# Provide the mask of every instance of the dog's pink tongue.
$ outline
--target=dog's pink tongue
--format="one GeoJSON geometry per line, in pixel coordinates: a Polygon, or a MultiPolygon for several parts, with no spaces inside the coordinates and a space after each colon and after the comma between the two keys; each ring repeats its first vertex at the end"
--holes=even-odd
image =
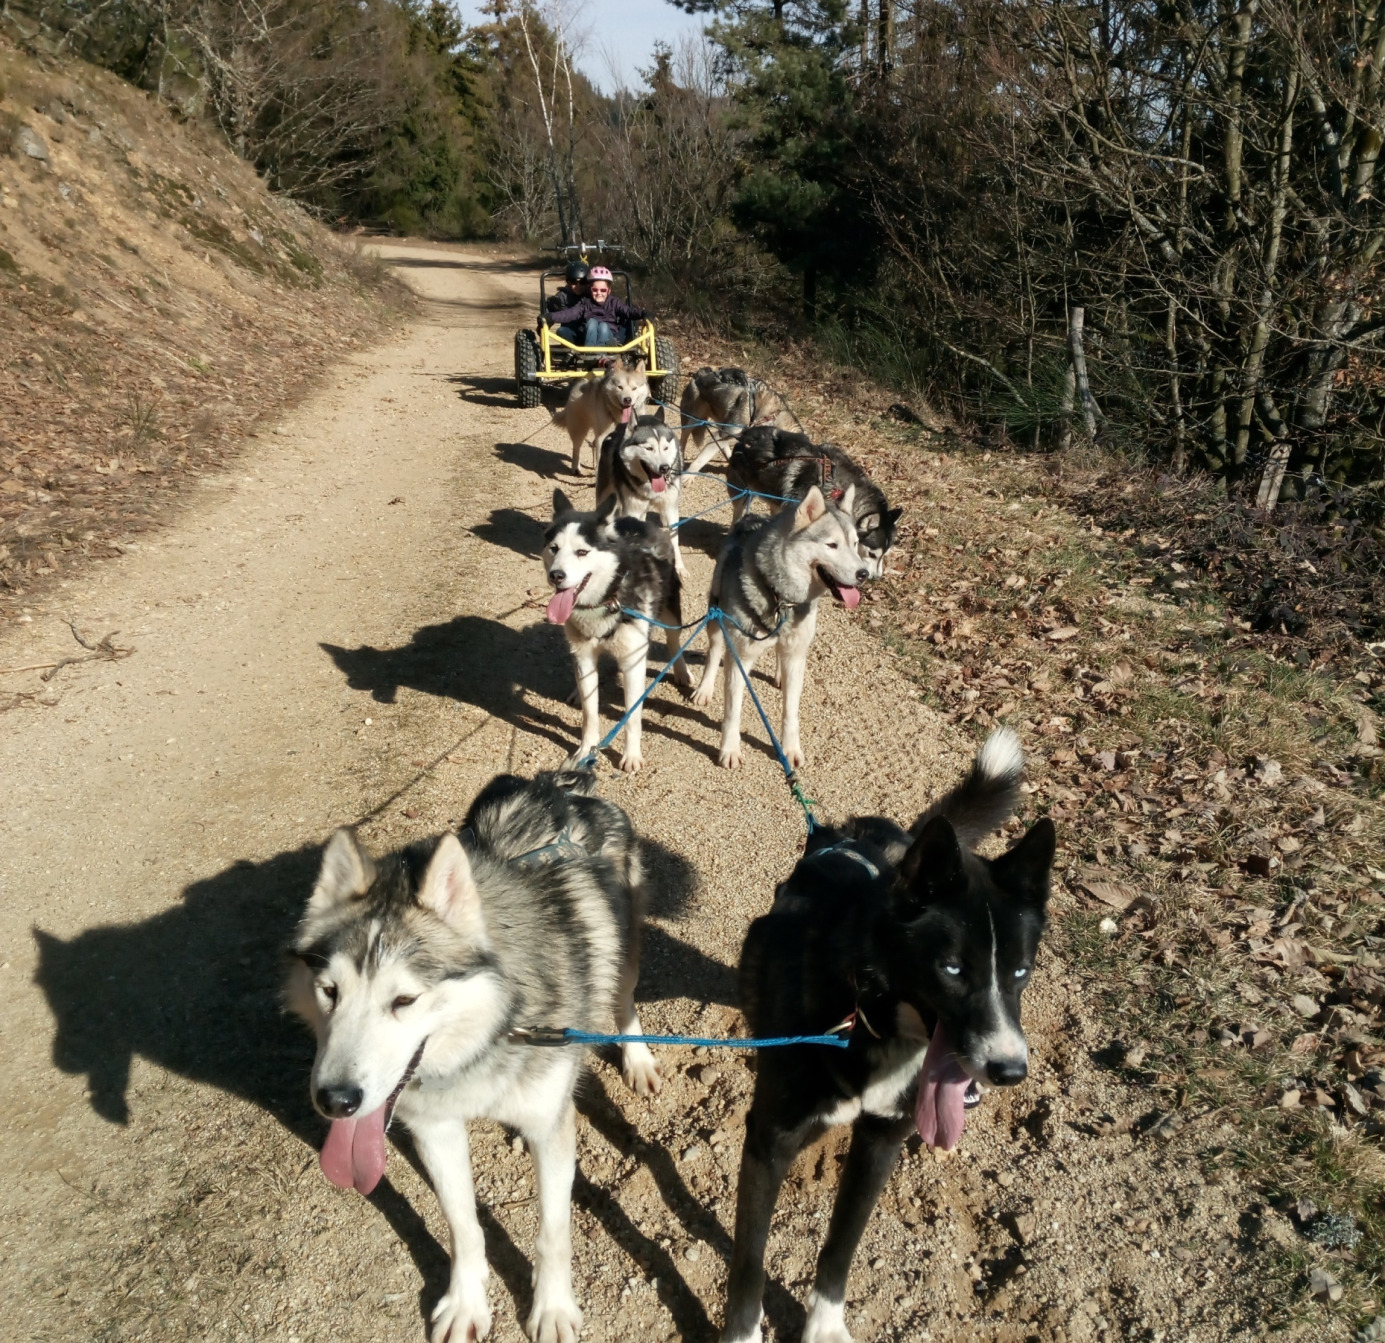
{"type": "Polygon", "coordinates": [[[387,1156],[385,1142],[386,1106],[382,1105],[375,1111],[363,1117],[333,1121],[320,1155],[320,1167],[330,1182],[341,1188],[355,1188],[365,1196],[372,1191],[384,1173],[387,1156]]]}
{"type": "Polygon", "coordinates": [[[919,1083],[915,1117],[918,1132],[927,1146],[951,1150],[960,1138],[965,1124],[965,1094],[970,1080],[957,1061],[943,1026],[940,1021],[933,1032],[925,1057],[919,1083]]]}
{"type": "Polygon", "coordinates": [[[631,418],[633,407],[628,405],[622,407],[621,418],[621,423],[628,424],[631,418]]]}
{"type": "Polygon", "coordinates": [[[666,485],[666,479],[661,475],[654,475],[649,478],[652,492],[657,493],[664,492],[666,485]]]}
{"type": "Polygon", "coordinates": [[[546,607],[546,618],[549,623],[562,624],[570,617],[577,600],[578,590],[575,586],[555,592],[546,607]]]}
{"type": "Polygon", "coordinates": [[[855,587],[842,586],[837,589],[837,594],[844,606],[848,609],[854,609],[859,603],[861,599],[861,594],[859,589],[855,587]]]}

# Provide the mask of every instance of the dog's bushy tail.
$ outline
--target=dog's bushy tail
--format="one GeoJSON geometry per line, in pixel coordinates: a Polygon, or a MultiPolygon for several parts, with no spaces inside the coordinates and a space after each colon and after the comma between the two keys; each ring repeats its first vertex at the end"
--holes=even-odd
{"type": "Polygon", "coordinates": [[[932,804],[911,827],[911,833],[917,835],[928,822],[940,815],[949,820],[961,845],[971,848],[1010,818],[1018,805],[1024,761],[1023,752],[1017,736],[1007,728],[1000,728],[990,736],[977,754],[967,777],[946,795],[932,804]]]}

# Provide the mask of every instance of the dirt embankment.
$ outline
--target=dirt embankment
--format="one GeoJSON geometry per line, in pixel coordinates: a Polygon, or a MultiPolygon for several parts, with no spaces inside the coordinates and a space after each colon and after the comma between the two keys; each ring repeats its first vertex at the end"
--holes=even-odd
{"type": "Polygon", "coordinates": [[[80,63],[29,58],[0,35],[0,529],[0,617],[22,615],[36,594],[89,558],[114,555],[168,510],[178,483],[225,463],[260,419],[279,410],[346,352],[372,340],[392,315],[380,292],[380,268],[288,202],[270,195],[253,172],[205,127],[177,121],[168,109],[106,71],[80,63]]]}

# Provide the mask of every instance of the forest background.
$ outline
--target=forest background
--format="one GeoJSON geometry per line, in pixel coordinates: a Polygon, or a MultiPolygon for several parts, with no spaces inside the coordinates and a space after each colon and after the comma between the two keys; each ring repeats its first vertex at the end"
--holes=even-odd
{"type": "Polygon", "coordinates": [[[657,48],[639,89],[602,94],[575,64],[574,13],[524,0],[492,0],[474,26],[437,0],[6,0],[0,21],[27,42],[91,59],[146,87],[185,116],[210,119],[271,184],[325,219],[443,237],[497,237],[542,246],[583,238],[617,238],[650,287],[747,334],[806,334],[909,395],[1019,447],[1046,452],[1092,443],[1125,463],[1197,480],[1244,511],[1281,511],[1286,537],[1306,519],[1318,528],[1312,554],[1346,568],[1377,561],[1385,495],[1379,253],[1385,226],[1374,180],[1385,129],[1385,2],[1360,0],[685,0],[708,19],[705,40],[657,48]]]}

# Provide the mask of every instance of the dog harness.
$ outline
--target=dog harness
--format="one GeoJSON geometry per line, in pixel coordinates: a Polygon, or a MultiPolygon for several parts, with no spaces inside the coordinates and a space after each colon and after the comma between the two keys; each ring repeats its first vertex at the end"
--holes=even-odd
{"type": "Polygon", "coordinates": [[[881,875],[878,867],[864,855],[854,848],[849,840],[841,840],[834,844],[815,851],[807,857],[817,859],[832,855],[847,856],[866,869],[872,879],[878,879],[881,875]]]}
{"type": "MultiPolygon", "coordinates": [[[[550,843],[507,860],[507,864],[522,871],[529,871],[549,866],[586,852],[585,848],[571,837],[569,826],[565,826],[558,838],[550,843]]],[[[467,848],[475,848],[476,835],[470,826],[459,831],[459,839],[467,848]]]]}

